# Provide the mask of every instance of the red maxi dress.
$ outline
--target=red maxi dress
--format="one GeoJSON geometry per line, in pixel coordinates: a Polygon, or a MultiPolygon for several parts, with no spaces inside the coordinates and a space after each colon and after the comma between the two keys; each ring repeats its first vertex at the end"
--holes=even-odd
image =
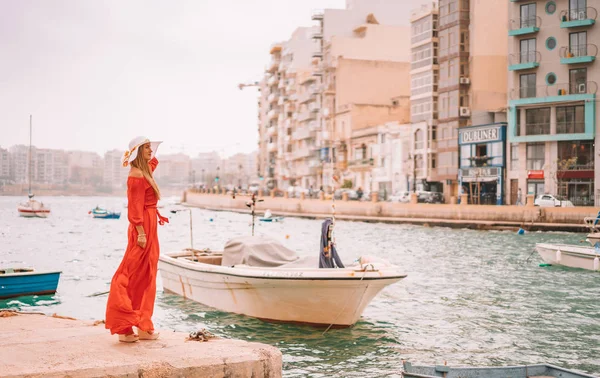
{"type": "MultiPolygon", "coordinates": [[[[159,244],[157,232],[157,220],[161,225],[169,220],[161,216],[157,210],[157,197],[152,187],[144,177],[139,178],[129,176],[127,181],[128,215],[129,224],[128,233],[128,244],[122,261],[112,279],[107,303],[105,323],[106,329],[110,329],[111,334],[132,334],[134,326],[144,331],[154,331],[154,326],[151,319],[153,314],[156,292],[157,267],[159,255],[159,244]],[[145,249],[137,245],[138,234],[136,227],[142,225],[146,235],[147,243],[145,249]]],[[[154,158],[149,163],[153,172],[159,161],[154,158]]]]}

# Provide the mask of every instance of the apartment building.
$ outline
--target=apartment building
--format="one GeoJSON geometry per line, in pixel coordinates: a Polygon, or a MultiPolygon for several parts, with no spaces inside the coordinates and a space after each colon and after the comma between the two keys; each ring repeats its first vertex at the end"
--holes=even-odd
{"type": "Polygon", "coordinates": [[[160,169],[155,170],[154,177],[159,185],[174,187],[185,187],[195,182],[195,177],[192,177],[191,160],[189,156],[182,153],[175,154],[161,155],[160,158],[160,169]]]}
{"type": "Polygon", "coordinates": [[[510,158],[508,164],[508,172],[510,203],[515,203],[518,189],[530,195],[549,193],[567,197],[576,205],[599,205],[600,169],[595,161],[600,149],[596,133],[598,118],[596,110],[596,96],[600,71],[594,64],[599,50],[592,42],[600,37],[600,29],[595,25],[600,0],[553,0],[549,1],[517,1],[509,3],[509,46],[510,52],[508,84],[509,88],[508,113],[508,138],[510,145],[510,158]]]}
{"type": "Polygon", "coordinates": [[[437,137],[438,119],[439,53],[439,39],[438,35],[439,13],[437,2],[433,2],[429,4],[425,4],[413,12],[411,16],[411,55],[410,88],[411,126],[412,132],[410,136],[411,151],[406,158],[414,169],[407,186],[415,190],[429,190],[439,192],[443,191],[443,182],[446,177],[445,171],[439,177],[437,167],[438,162],[437,153],[438,142],[444,152],[448,146],[446,140],[439,142],[437,137]]]}
{"type": "Polygon", "coordinates": [[[318,22],[320,32],[315,35],[317,48],[313,55],[317,87],[319,91],[317,95],[322,106],[315,119],[320,131],[317,143],[321,151],[321,161],[323,165],[321,184],[327,186],[335,168],[345,180],[352,180],[355,187],[371,187],[374,164],[372,149],[378,139],[364,129],[395,121],[405,123],[409,121],[409,45],[409,15],[404,4],[388,1],[357,1],[348,3],[345,10],[327,10],[313,14],[312,19],[318,22]]]}
{"type": "Polygon", "coordinates": [[[68,175],[70,183],[87,185],[88,184],[96,185],[102,181],[104,166],[102,157],[98,154],[94,152],[82,151],[68,151],[68,175]]]}
{"type": "Polygon", "coordinates": [[[123,150],[114,149],[104,153],[103,181],[105,186],[111,188],[125,188],[128,174],[129,174],[129,169],[122,166],[123,150]]]}
{"type": "Polygon", "coordinates": [[[192,178],[192,182],[210,186],[215,183],[215,178],[220,172],[222,161],[218,152],[214,151],[213,152],[203,153],[199,153],[195,158],[191,159],[192,178]]]}
{"type": "Polygon", "coordinates": [[[6,183],[10,181],[11,181],[10,172],[10,154],[8,150],[6,149],[0,148],[0,183],[6,183]]]}
{"type": "Polygon", "coordinates": [[[439,23],[438,27],[439,45],[438,57],[439,69],[438,96],[438,118],[435,130],[435,154],[430,155],[435,162],[432,179],[442,185],[446,201],[461,194],[469,187],[461,184],[459,161],[458,136],[460,128],[501,122],[505,120],[506,77],[507,33],[503,22],[496,23],[493,28],[489,28],[489,21],[495,19],[506,19],[508,2],[473,0],[439,0],[439,23]]]}

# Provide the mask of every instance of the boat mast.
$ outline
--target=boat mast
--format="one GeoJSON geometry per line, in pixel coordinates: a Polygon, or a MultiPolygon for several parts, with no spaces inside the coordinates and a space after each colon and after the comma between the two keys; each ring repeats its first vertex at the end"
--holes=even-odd
{"type": "Polygon", "coordinates": [[[32,158],[31,154],[32,142],[32,115],[30,115],[30,139],[28,157],[28,184],[29,188],[28,195],[31,200],[33,196],[31,188],[32,170],[32,158]]]}

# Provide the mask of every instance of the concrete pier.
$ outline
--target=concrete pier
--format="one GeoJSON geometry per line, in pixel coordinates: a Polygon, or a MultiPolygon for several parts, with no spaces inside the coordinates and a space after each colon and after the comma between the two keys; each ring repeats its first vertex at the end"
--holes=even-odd
{"type": "MultiPolygon", "coordinates": [[[[416,224],[458,228],[512,230],[516,230],[522,227],[529,231],[555,231],[590,232],[584,224],[584,217],[596,217],[600,209],[593,207],[582,207],[560,208],[529,206],[462,205],[454,204],[405,204],[385,202],[352,201],[336,200],[336,219],[356,221],[416,224]]],[[[276,216],[291,216],[320,219],[331,216],[331,200],[317,199],[295,199],[279,197],[267,197],[264,202],[257,203],[256,210],[261,215],[267,208],[276,216]]],[[[186,205],[212,210],[222,210],[248,213],[246,202],[249,197],[241,196],[215,195],[186,191],[185,196],[186,205]]]]}
{"type": "Polygon", "coordinates": [[[12,316],[6,312],[0,312],[0,377],[70,377],[74,378],[109,377],[117,378],[134,377],[156,378],[161,377],[255,377],[276,378],[282,375],[282,354],[277,348],[267,345],[227,339],[211,339],[206,342],[186,341],[187,334],[161,330],[160,339],[155,341],[140,341],[131,344],[121,343],[105,329],[103,324],[31,314],[19,314],[12,316]]]}

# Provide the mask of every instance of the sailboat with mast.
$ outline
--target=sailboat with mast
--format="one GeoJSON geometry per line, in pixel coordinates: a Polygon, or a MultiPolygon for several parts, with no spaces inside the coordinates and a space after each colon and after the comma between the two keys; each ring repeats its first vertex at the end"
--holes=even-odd
{"type": "Polygon", "coordinates": [[[50,213],[50,209],[41,202],[34,199],[34,195],[31,188],[32,174],[33,170],[32,165],[32,117],[30,114],[30,139],[28,157],[28,201],[20,204],[16,207],[20,216],[25,217],[35,217],[44,218],[48,217],[50,213]]]}

